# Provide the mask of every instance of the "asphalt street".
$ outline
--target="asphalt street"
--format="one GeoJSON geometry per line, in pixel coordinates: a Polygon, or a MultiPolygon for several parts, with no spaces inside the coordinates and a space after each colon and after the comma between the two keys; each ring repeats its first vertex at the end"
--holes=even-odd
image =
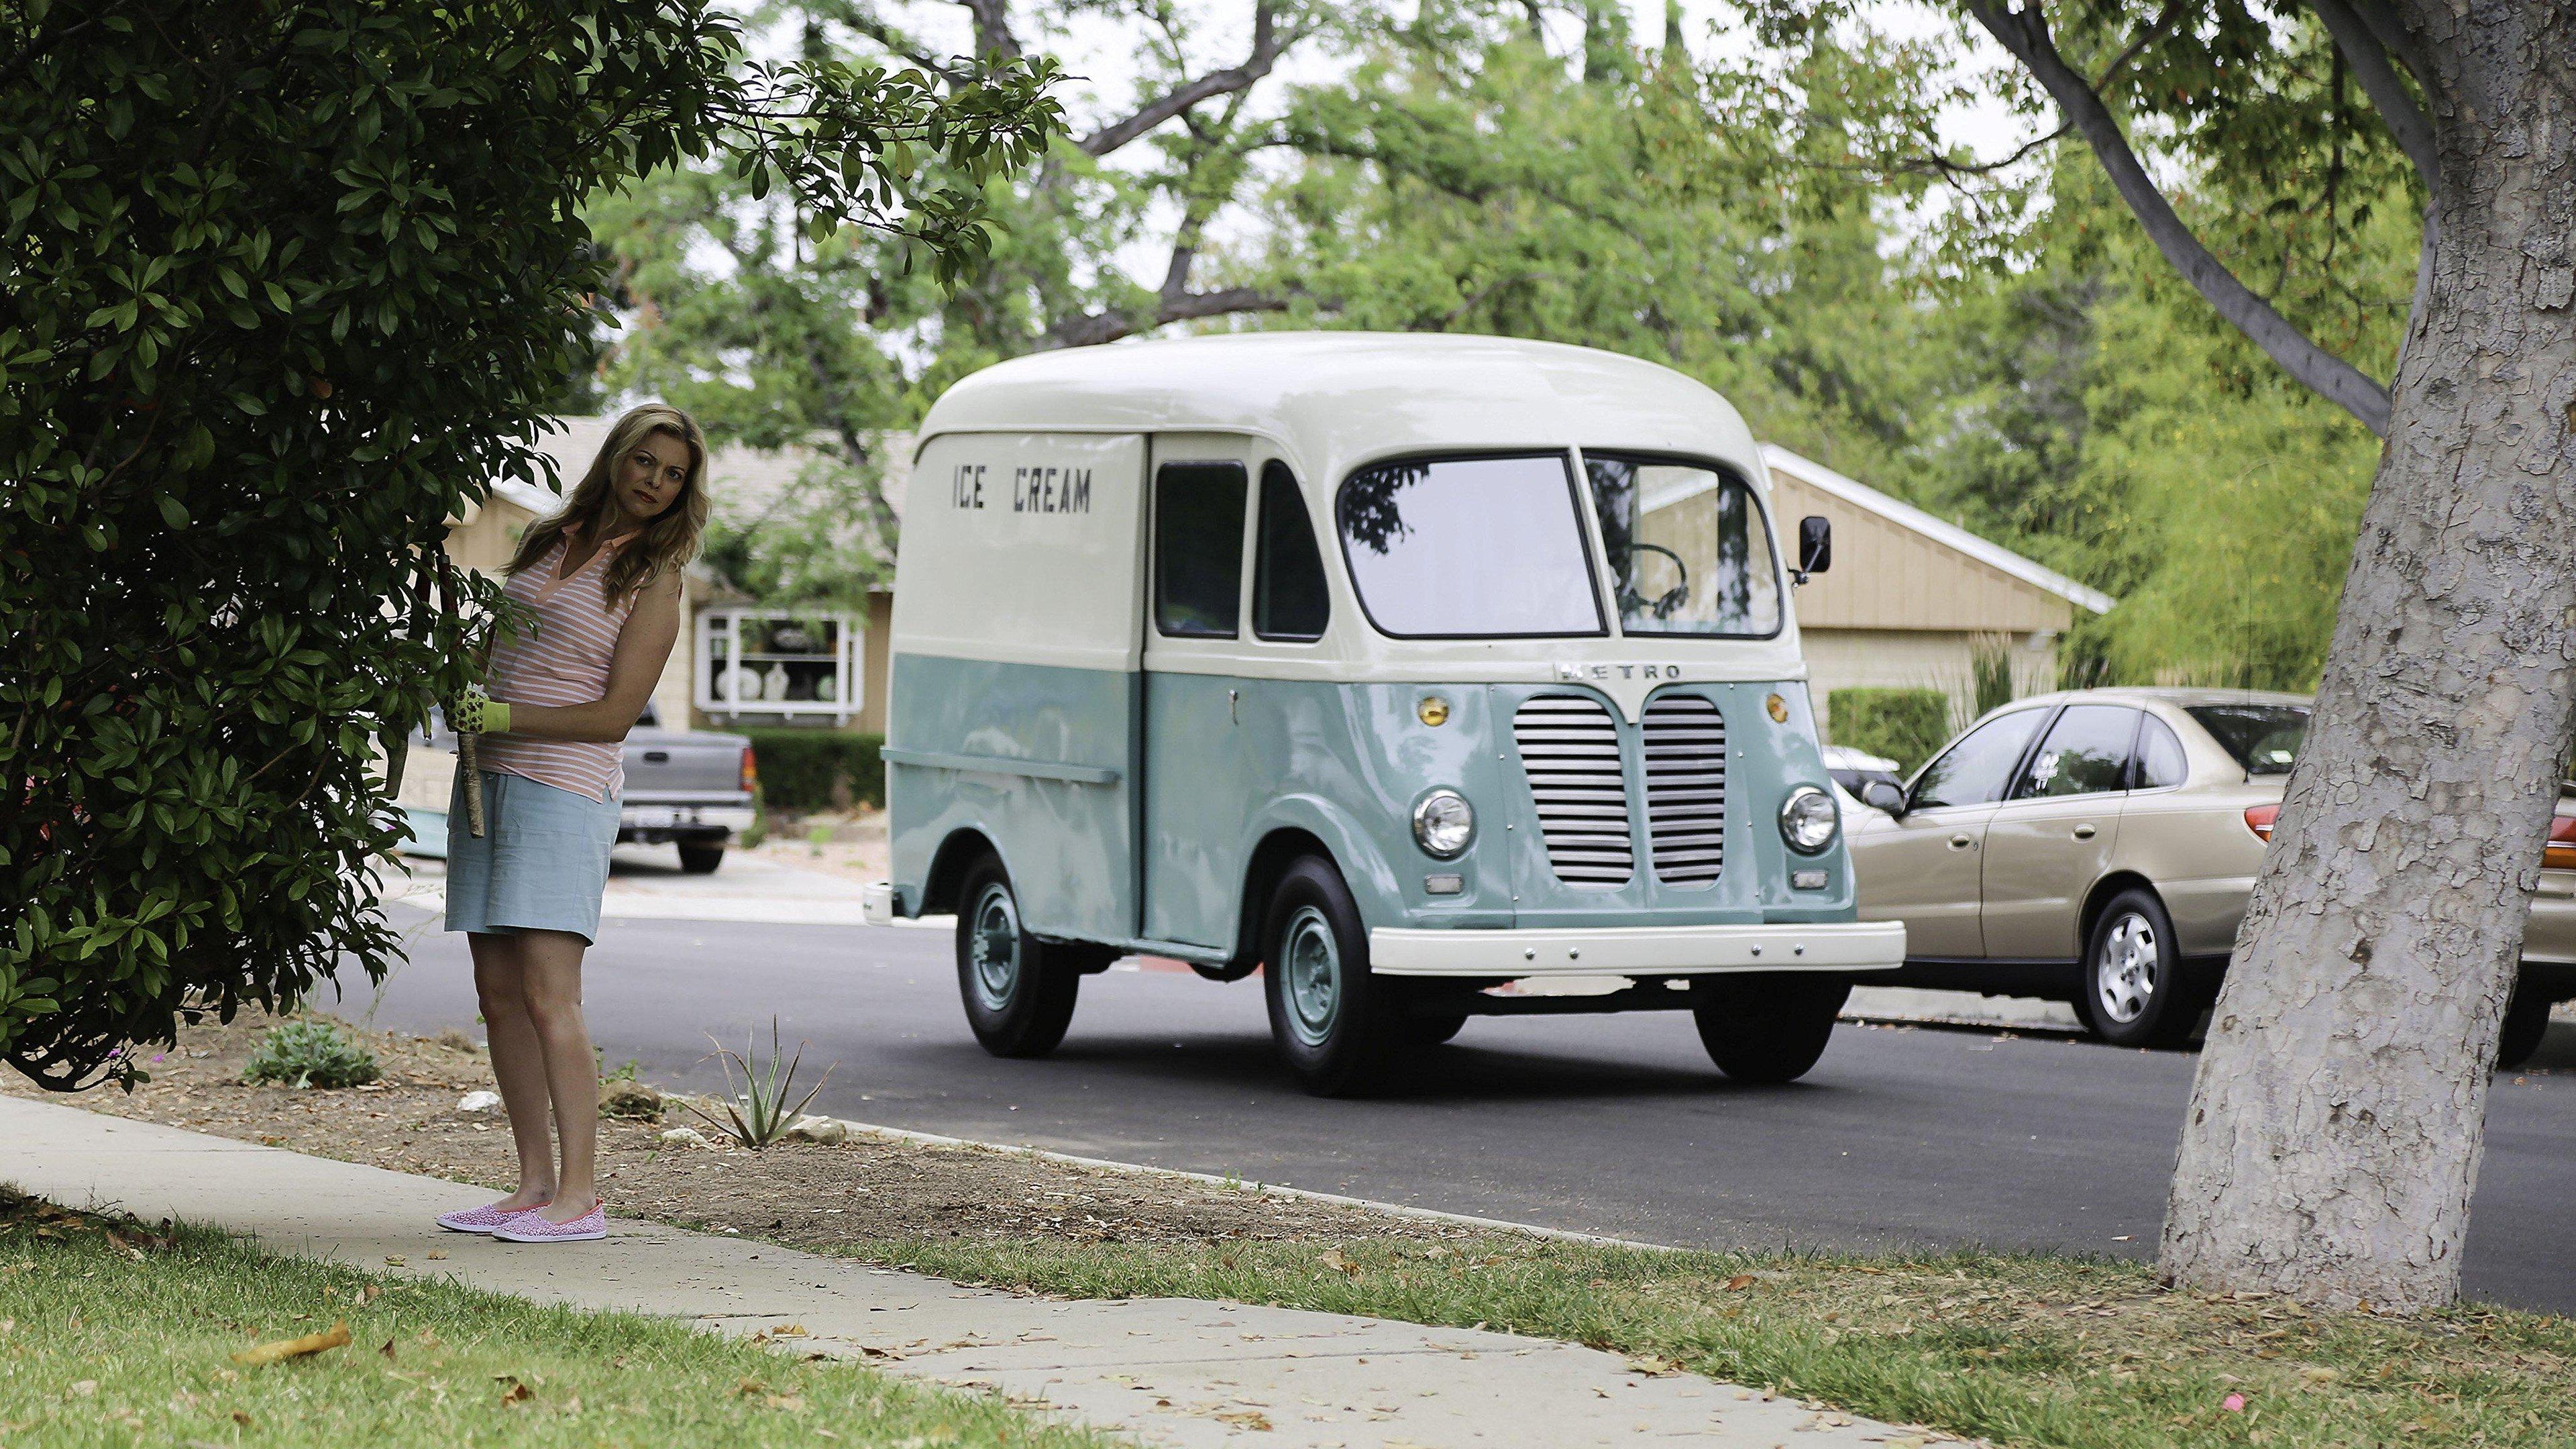
{"type": "MultiPolygon", "coordinates": [[[[1087,980],[1067,1043],[1045,1061],[999,1061],[974,1044],[958,1005],[950,936],[928,929],[612,919],[589,959],[585,991],[591,1027],[611,1066],[631,1058],[662,1083],[717,1087],[714,1041],[740,1048],[775,1017],[788,1048],[804,1041],[807,1078],[833,1069],[815,1110],[862,1121],[1679,1245],[1886,1248],[1920,1244],[2044,1248],[2129,1257],[2151,1256],[2195,1058],[2050,1037],[1845,1024],[1813,1073],[1788,1087],[1736,1087],[1709,1066],[1686,1013],[1475,1019],[1451,1045],[1426,1050],[1395,1094],[1370,1101],[1309,1098],[1272,1059],[1259,980],[1224,985],[1129,963],[1087,980]]],[[[2576,1057],[2563,1023],[2545,1058],[2563,1069],[2498,1082],[2465,1264],[2469,1292],[2486,1300],[2576,1312],[2576,1256],[2566,1238],[2576,1191],[2576,1057]]],[[[412,931],[410,960],[372,997],[361,978],[334,1010],[395,1030],[474,1029],[475,1010],[464,943],[419,911],[396,906],[396,920],[412,931]]]]}

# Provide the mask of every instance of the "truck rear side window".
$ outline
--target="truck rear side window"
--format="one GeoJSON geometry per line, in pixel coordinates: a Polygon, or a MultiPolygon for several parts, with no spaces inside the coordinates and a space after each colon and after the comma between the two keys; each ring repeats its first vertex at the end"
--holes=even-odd
{"type": "Polygon", "coordinates": [[[1284,463],[1274,460],[1263,467],[1255,576],[1253,628],[1258,638],[1308,643],[1322,637],[1330,615],[1326,578],[1305,502],[1296,479],[1284,463]]]}
{"type": "Polygon", "coordinates": [[[1165,636],[1223,638],[1238,637],[1247,473],[1239,462],[1169,463],[1158,470],[1155,494],[1156,625],[1165,636]]]}

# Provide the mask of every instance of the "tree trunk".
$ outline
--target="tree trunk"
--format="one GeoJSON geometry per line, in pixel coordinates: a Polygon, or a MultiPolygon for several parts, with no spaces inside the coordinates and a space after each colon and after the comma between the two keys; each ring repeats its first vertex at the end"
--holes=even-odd
{"type": "Polygon", "coordinates": [[[2314,1304],[2416,1311],[2454,1300],[2492,1069],[2567,740],[2576,662],[2576,35],[2576,8],[2561,0],[2409,0],[2399,7],[2424,56],[2440,169],[2433,186],[2434,246],[2393,387],[2394,417],[2366,510],[2318,700],[2199,1065],[2162,1242],[2166,1274],[2193,1288],[2275,1290],[2314,1304]]]}

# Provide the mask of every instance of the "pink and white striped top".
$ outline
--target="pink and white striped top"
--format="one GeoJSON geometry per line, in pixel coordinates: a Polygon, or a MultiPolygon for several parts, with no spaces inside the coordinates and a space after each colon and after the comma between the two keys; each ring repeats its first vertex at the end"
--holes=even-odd
{"type": "MultiPolygon", "coordinates": [[[[618,639],[640,593],[631,593],[613,609],[605,606],[606,567],[623,542],[611,540],[568,578],[557,577],[570,543],[567,536],[536,564],[511,576],[504,595],[534,616],[533,632],[525,637],[505,634],[493,644],[486,687],[492,698],[506,703],[555,706],[587,704],[604,698],[618,639]]],[[[603,803],[623,790],[622,744],[538,739],[507,733],[486,736],[479,745],[479,763],[484,772],[513,774],[578,793],[603,803]]]]}

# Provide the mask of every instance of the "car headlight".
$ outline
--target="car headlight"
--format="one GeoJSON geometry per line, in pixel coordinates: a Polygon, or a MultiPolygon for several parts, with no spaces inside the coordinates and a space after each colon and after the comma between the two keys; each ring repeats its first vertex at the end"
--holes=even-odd
{"type": "Polygon", "coordinates": [[[1832,843],[1838,830],[1838,808],[1828,793],[1813,786],[1799,786],[1788,794],[1779,812],[1779,827],[1784,840],[1793,850],[1810,855],[1821,853],[1832,843]]]}
{"type": "Polygon", "coordinates": [[[1474,834],[1474,813],[1468,801],[1456,791],[1444,788],[1430,791],[1418,801],[1412,813],[1412,829],[1420,848],[1433,857],[1443,859],[1454,858],[1465,850],[1474,834]]]}

